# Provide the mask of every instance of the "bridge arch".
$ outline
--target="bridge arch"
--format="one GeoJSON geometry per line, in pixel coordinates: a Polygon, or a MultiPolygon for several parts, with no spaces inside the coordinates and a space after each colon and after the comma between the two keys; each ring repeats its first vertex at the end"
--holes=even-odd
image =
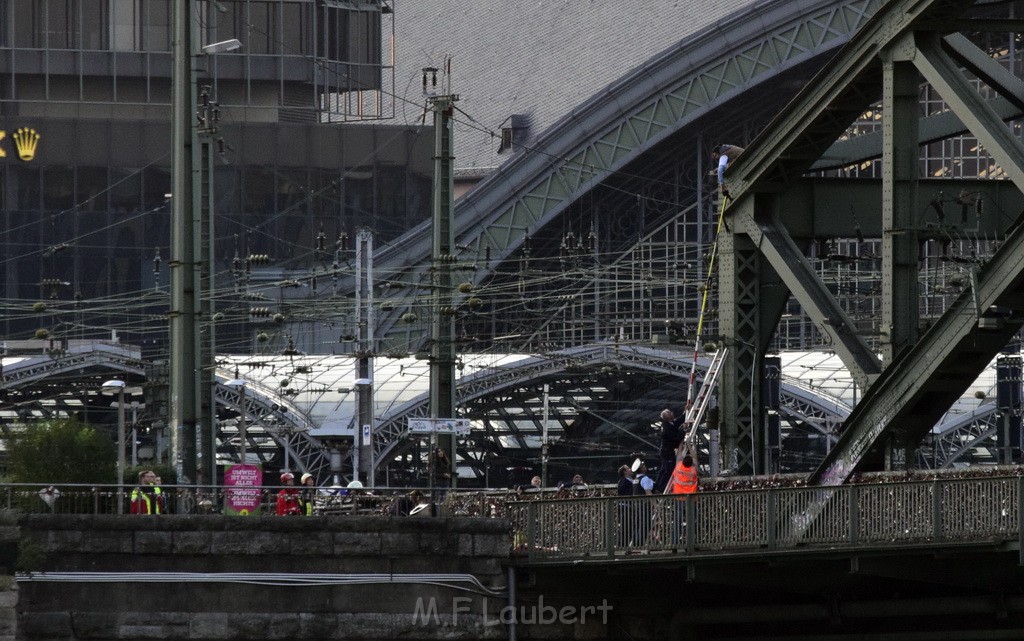
{"type": "MultiPolygon", "coordinates": [[[[630,167],[647,176],[665,174],[666,157],[683,157],[695,184],[702,182],[706,149],[716,142],[705,135],[748,137],[742,130],[759,109],[766,120],[786,89],[795,90],[796,82],[785,81],[787,74],[828,55],[849,39],[883,4],[880,0],[833,0],[805,4],[778,0],[765,3],[754,3],[660,53],[565,115],[531,144],[531,151],[513,157],[455,204],[456,239],[465,254],[492,258],[471,274],[478,283],[521,248],[526,238],[562,215],[614,175],[630,167]],[[678,154],[679,148],[692,150],[693,154],[678,154]],[[723,48],[722,42],[737,44],[723,48]]],[[[428,221],[380,250],[375,263],[392,271],[402,271],[405,287],[393,287],[389,295],[397,303],[379,318],[377,336],[391,335],[390,345],[408,345],[424,335],[422,324],[400,322],[418,285],[429,278],[430,233],[428,221]]],[[[673,216],[699,200],[700,185],[694,184],[671,212],[673,216]]],[[[636,239],[627,234],[615,251],[627,252],[636,239]]],[[[635,185],[617,187],[631,196],[643,190],[635,185]]]]}
{"type": "MultiPolygon", "coordinates": [[[[470,408],[480,399],[548,382],[557,390],[558,379],[572,380],[587,372],[611,381],[625,371],[643,372],[676,381],[671,390],[678,396],[655,395],[651,401],[679,405],[685,397],[685,383],[690,373],[691,355],[684,349],[607,344],[595,344],[544,355],[513,355],[475,360],[465,355],[466,374],[457,378],[458,405],[470,408]]],[[[104,380],[118,376],[138,385],[144,384],[147,371],[138,349],[119,343],[92,343],[7,359],[3,371],[4,388],[19,395],[23,414],[48,414],[90,401],[104,380]],[[78,381],[74,386],[61,385],[76,400],[72,403],[44,404],[57,381],[66,381],[69,375],[78,381]]],[[[250,451],[263,450],[269,458],[283,447],[295,470],[308,471],[324,481],[330,477],[330,450],[316,434],[323,423],[275,385],[277,378],[248,379],[245,400],[250,451]]],[[[990,447],[1001,416],[994,403],[988,402],[947,415],[935,429],[935,453],[927,465],[938,468],[950,467],[976,449],[990,447]]],[[[793,431],[810,431],[832,441],[851,407],[841,398],[824,392],[805,381],[788,375],[783,377],[780,412],[793,431]]],[[[409,444],[407,420],[428,415],[428,393],[423,389],[381,412],[374,446],[377,460],[384,463],[409,444]]],[[[219,438],[237,449],[240,391],[224,384],[234,377],[227,367],[218,370],[215,396],[217,401],[219,438]]],[[[981,391],[991,395],[994,381],[979,381],[981,391]]],[[[698,378],[702,380],[708,359],[698,359],[698,378]]],[[[647,413],[653,416],[657,406],[646,406],[647,413]]]]}
{"type": "MultiPolygon", "coordinates": [[[[595,376],[599,387],[611,388],[627,372],[655,375],[662,381],[662,388],[645,396],[637,403],[650,418],[647,427],[655,423],[657,412],[663,406],[681,407],[686,398],[686,387],[693,359],[682,350],[628,345],[597,344],[572,348],[544,355],[512,357],[458,378],[456,385],[456,404],[463,409],[462,417],[473,421],[476,434],[488,431],[479,401],[484,398],[539,386],[546,382],[551,390],[550,397],[560,397],[559,388],[577,386],[582,375],[595,376]]],[[[783,380],[780,411],[786,421],[799,421],[823,433],[831,434],[835,425],[843,420],[848,410],[842,403],[795,381],[783,380]]],[[[379,416],[374,447],[378,466],[385,465],[412,442],[407,426],[408,419],[428,417],[430,392],[423,392],[379,416]]],[[[658,449],[657,438],[648,432],[636,438],[647,453],[652,453],[658,449]]],[[[697,361],[698,380],[702,381],[710,360],[702,358],[697,361]]],[[[577,404],[561,404],[560,407],[575,413],[587,410],[577,404]]],[[[553,406],[551,420],[564,421],[553,406]]],[[[614,425],[616,417],[613,412],[605,421],[614,425]]],[[[535,423],[540,419],[534,414],[528,420],[535,423]]],[[[635,411],[631,406],[628,411],[635,419],[635,411]]]]}

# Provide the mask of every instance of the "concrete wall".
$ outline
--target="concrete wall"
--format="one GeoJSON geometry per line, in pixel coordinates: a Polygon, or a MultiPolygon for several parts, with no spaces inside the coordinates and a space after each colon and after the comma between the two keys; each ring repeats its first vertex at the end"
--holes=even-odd
{"type": "Polygon", "coordinates": [[[507,626],[497,624],[499,612],[507,603],[508,522],[493,519],[337,517],[333,518],[166,516],[154,517],[78,516],[28,516],[20,519],[19,569],[32,571],[18,578],[17,639],[34,640],[180,639],[217,641],[229,639],[507,639],[507,626]]]}

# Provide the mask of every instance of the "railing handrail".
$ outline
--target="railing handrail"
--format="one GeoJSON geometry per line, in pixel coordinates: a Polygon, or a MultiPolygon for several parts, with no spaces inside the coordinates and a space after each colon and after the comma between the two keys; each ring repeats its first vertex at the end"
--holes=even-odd
{"type": "Polygon", "coordinates": [[[813,486],[760,488],[740,491],[702,492],[685,497],[671,496],[600,497],[561,501],[545,499],[511,502],[507,509],[512,520],[514,551],[531,561],[586,557],[601,561],[621,555],[663,553],[678,555],[696,555],[782,551],[790,552],[798,545],[803,549],[863,548],[898,545],[940,545],[952,543],[1018,540],[1024,546],[1020,522],[1024,501],[1024,476],[1011,474],[976,478],[943,478],[882,483],[860,483],[826,488],[813,486]]]}

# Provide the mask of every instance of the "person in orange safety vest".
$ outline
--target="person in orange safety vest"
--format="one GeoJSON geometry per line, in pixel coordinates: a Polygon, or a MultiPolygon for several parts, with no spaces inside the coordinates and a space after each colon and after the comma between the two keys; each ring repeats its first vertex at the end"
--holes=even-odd
{"type": "Polygon", "coordinates": [[[671,494],[693,494],[697,492],[698,486],[698,473],[692,457],[688,452],[677,463],[672,475],[671,486],[671,494]]]}

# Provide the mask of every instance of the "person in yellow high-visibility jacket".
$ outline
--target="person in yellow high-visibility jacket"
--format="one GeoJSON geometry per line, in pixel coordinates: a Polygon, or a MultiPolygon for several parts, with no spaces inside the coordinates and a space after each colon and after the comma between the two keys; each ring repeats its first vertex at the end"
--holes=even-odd
{"type": "Polygon", "coordinates": [[[159,514],[163,512],[163,501],[162,490],[155,484],[156,474],[150,470],[139,472],[139,486],[133,489],[130,495],[131,507],[131,513],[147,515],[159,514]]]}

